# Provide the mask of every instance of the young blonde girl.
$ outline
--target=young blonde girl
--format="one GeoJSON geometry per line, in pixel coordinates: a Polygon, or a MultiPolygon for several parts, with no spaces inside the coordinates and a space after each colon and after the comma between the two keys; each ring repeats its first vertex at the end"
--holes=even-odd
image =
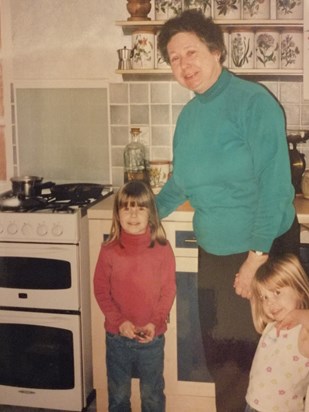
{"type": "Polygon", "coordinates": [[[252,300],[251,298],[253,320],[256,330],[262,334],[255,355],[251,368],[249,385],[246,397],[247,405],[246,412],[268,412],[272,411],[285,412],[300,412],[305,411],[305,399],[309,381],[309,280],[297,257],[290,253],[280,258],[271,259],[259,268],[252,283],[252,300]]]}
{"type": "Polygon", "coordinates": [[[102,244],[94,275],[94,294],[105,317],[106,343],[106,359],[108,383],[109,411],[131,412],[130,398],[132,377],[136,375],[140,378],[141,405],[142,411],[155,412],[165,412],[164,380],[163,375],[164,353],[164,334],[167,328],[167,318],[176,293],[175,276],[175,258],[158,216],[152,191],[146,184],[140,181],[132,181],[120,188],[115,197],[111,232],[108,241],[102,244]]]}

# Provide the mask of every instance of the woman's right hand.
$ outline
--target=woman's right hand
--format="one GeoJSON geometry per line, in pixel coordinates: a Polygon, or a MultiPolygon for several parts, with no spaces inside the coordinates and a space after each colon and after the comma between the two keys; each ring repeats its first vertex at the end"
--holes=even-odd
{"type": "Polygon", "coordinates": [[[258,268],[268,260],[268,255],[266,254],[260,256],[250,250],[248,253],[247,259],[244,261],[235,277],[234,286],[236,294],[244,298],[251,299],[251,283],[254,276],[258,268]]]}

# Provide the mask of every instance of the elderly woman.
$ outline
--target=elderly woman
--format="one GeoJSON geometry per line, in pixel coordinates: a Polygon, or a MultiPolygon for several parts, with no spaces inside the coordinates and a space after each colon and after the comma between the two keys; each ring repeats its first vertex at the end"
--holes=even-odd
{"type": "Polygon", "coordinates": [[[220,27],[200,12],[189,10],[163,24],[158,40],[158,46],[162,55],[171,66],[174,77],[182,85],[195,93],[194,98],[188,102],[180,114],[176,126],[173,144],[173,175],[160,192],[156,200],[160,216],[165,217],[188,199],[195,211],[193,225],[199,247],[199,262],[198,285],[200,321],[207,365],[216,385],[217,412],[243,411],[245,407],[245,395],[249,370],[257,340],[251,319],[249,299],[251,295],[250,286],[256,271],[268,258],[269,254],[289,252],[298,253],[299,241],[299,228],[293,204],[294,190],[291,181],[284,112],[278,102],[262,85],[244,80],[234,75],[222,66],[226,56],[226,51],[220,27]]]}

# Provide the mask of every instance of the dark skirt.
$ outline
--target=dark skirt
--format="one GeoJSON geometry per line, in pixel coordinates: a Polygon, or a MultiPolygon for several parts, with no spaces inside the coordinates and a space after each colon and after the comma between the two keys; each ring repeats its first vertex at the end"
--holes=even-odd
{"type": "MultiPolygon", "coordinates": [[[[228,256],[220,256],[209,254],[199,247],[198,282],[199,313],[202,338],[207,366],[216,386],[216,396],[217,412],[243,412],[246,406],[245,397],[247,389],[250,368],[259,337],[255,330],[253,325],[249,300],[237,296],[233,287],[235,276],[247,256],[247,252],[228,256]]],[[[290,252],[299,255],[300,229],[296,218],[290,230],[275,240],[270,253],[271,257],[290,252]]]]}

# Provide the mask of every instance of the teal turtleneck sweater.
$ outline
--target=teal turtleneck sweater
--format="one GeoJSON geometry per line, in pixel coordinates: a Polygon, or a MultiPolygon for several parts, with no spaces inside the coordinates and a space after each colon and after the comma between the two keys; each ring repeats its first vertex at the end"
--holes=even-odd
{"type": "Polygon", "coordinates": [[[269,251],[274,239],[288,230],[296,216],[293,204],[294,189],[291,183],[290,168],[283,110],[275,98],[260,84],[246,81],[223,69],[218,81],[203,94],[197,94],[184,108],[178,118],[173,144],[173,175],[156,198],[160,217],[165,217],[188,199],[195,210],[193,224],[198,243],[204,250],[217,255],[226,255],[253,250],[269,251]]]}

